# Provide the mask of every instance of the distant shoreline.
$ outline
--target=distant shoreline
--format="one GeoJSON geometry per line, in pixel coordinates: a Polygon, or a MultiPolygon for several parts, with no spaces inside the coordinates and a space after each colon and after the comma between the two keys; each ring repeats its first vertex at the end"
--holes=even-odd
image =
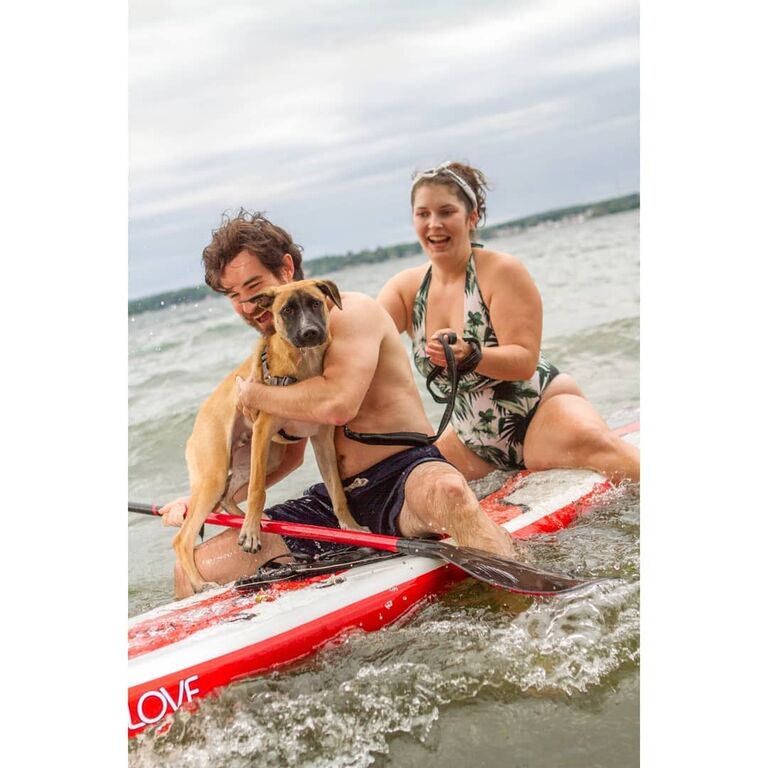
{"type": "MultiPolygon", "coordinates": [[[[535,214],[480,229],[477,234],[479,238],[505,236],[520,233],[540,225],[564,220],[593,218],[640,208],[640,193],[629,195],[591,203],[576,205],[535,214]]],[[[305,277],[313,277],[362,264],[373,263],[419,254],[421,249],[417,242],[413,242],[340,255],[327,255],[303,262],[305,277]]],[[[204,284],[160,293],[128,301],[128,316],[137,315],[147,311],[155,311],[182,304],[194,303],[217,294],[204,284]]]]}

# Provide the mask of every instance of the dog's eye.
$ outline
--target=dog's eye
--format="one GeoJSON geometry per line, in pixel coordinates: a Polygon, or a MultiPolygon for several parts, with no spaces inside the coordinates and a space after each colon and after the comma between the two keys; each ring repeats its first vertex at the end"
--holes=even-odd
{"type": "Polygon", "coordinates": [[[314,299],[312,302],[312,307],[313,309],[317,309],[321,306],[322,302],[318,299],[314,299]]]}
{"type": "Polygon", "coordinates": [[[280,314],[284,316],[290,316],[293,312],[293,307],[289,306],[285,306],[282,310],[281,308],[280,314]]]}

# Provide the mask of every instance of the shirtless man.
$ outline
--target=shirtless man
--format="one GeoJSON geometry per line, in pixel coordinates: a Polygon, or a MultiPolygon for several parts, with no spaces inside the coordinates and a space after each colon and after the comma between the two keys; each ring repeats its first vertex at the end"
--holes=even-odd
{"type": "MultiPolygon", "coordinates": [[[[462,546],[474,546],[509,558],[515,553],[508,534],[486,516],[462,475],[434,447],[370,446],[347,438],[343,426],[357,433],[434,432],[424,411],[407,355],[391,317],[374,299],[359,293],[341,293],[343,310],[332,308],[329,321],[333,341],[325,356],[323,375],[287,386],[271,386],[240,380],[239,407],[304,421],[336,425],[335,446],[350,510],[359,523],[374,532],[411,537],[450,534],[462,546]]],[[[260,215],[242,212],[215,231],[203,254],[207,284],[228,297],[236,313],[262,334],[273,331],[271,312],[258,309],[252,299],[264,289],[303,278],[300,249],[286,232],[260,215]]],[[[314,555],[334,545],[262,533],[262,551],[249,555],[238,546],[239,531],[230,529],[195,548],[195,559],[204,580],[224,583],[254,573],[263,562],[280,554],[300,551],[314,555]]],[[[266,509],[264,514],[272,519],[338,527],[323,483],[311,487],[305,496],[266,509]]],[[[302,463],[306,440],[290,446],[280,467],[268,477],[268,484],[276,482],[302,463]]],[[[187,499],[178,499],[162,508],[165,524],[180,525],[187,499]]],[[[177,562],[174,588],[177,598],[191,594],[191,587],[177,562]]],[[[244,498],[248,489],[245,485],[236,499],[244,498]]]]}

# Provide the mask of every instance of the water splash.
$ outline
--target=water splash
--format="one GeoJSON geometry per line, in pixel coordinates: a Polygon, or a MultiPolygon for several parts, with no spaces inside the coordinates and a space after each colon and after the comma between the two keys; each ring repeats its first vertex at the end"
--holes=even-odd
{"type": "Polygon", "coordinates": [[[443,601],[429,605],[409,623],[374,634],[354,633],[302,666],[226,689],[220,698],[203,701],[200,712],[178,716],[169,732],[161,736],[147,734],[131,745],[130,765],[141,766],[180,762],[189,766],[285,766],[366,766],[388,752],[390,739],[404,733],[427,749],[443,709],[474,700],[522,701],[526,699],[565,700],[602,693],[618,675],[636,668],[639,643],[639,588],[637,582],[618,580],[571,595],[518,603],[519,613],[510,613],[509,605],[487,597],[500,593],[475,585],[462,587],[461,604],[474,597],[469,606],[443,601]]]}

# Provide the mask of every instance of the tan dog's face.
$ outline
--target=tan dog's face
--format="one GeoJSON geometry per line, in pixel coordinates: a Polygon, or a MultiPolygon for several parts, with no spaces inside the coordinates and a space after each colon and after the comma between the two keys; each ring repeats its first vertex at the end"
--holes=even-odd
{"type": "Polygon", "coordinates": [[[315,347],[325,343],[328,335],[328,317],[332,305],[342,308],[341,299],[337,286],[330,280],[303,280],[269,289],[252,298],[252,302],[262,310],[271,312],[276,332],[297,348],[306,348],[315,347]]]}

